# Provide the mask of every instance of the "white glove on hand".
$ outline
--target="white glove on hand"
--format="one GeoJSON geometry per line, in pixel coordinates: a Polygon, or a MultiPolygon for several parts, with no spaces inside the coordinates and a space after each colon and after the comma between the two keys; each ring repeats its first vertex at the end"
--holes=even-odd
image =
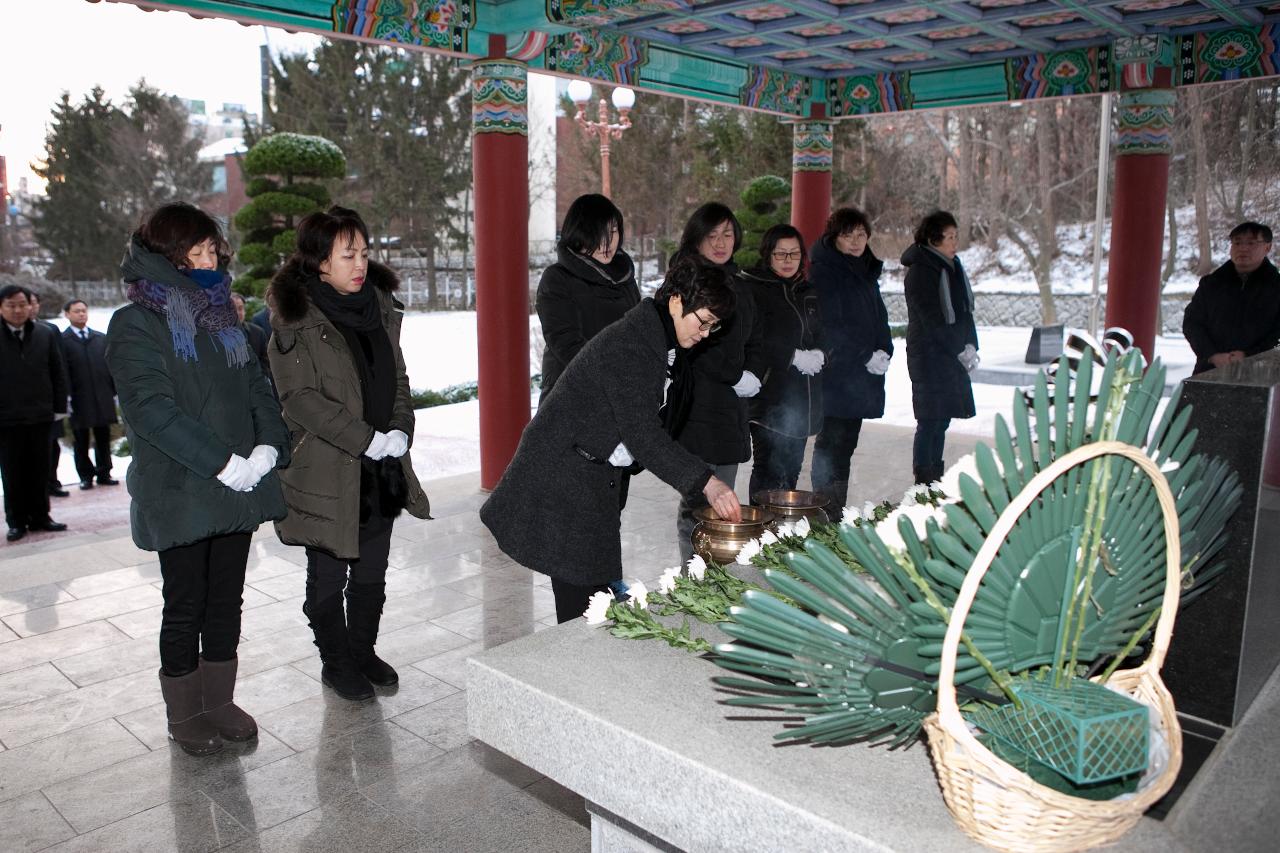
{"type": "Polygon", "coordinates": [[[608,462],[611,466],[623,468],[627,467],[633,464],[635,460],[623,443],[619,443],[608,459],[608,462]]]}
{"type": "Polygon", "coordinates": [[[865,365],[868,372],[878,375],[882,375],[886,374],[891,360],[890,354],[882,350],[876,350],[865,365]]]}
{"type": "Polygon", "coordinates": [[[964,349],[957,357],[965,368],[967,372],[971,372],[978,366],[980,359],[975,348],[972,344],[966,344],[964,349]]]}
{"type": "Polygon", "coordinates": [[[242,492],[251,491],[257,483],[258,478],[255,474],[253,467],[247,459],[233,453],[225,467],[217,475],[217,479],[229,488],[242,492]]]}
{"type": "Polygon", "coordinates": [[[274,469],[278,458],[278,451],[275,447],[267,445],[257,445],[248,457],[248,462],[254,474],[255,480],[255,485],[272,470],[274,469]]]}
{"type": "Polygon", "coordinates": [[[387,455],[390,438],[386,433],[375,431],[369,445],[362,454],[374,461],[380,460],[387,455]]]}
{"type": "Polygon", "coordinates": [[[760,391],[762,384],[752,371],[744,371],[737,383],[734,384],[733,388],[738,397],[746,398],[755,396],[760,391]]]}
{"type": "Polygon", "coordinates": [[[676,357],[676,349],[672,349],[668,350],[667,357],[667,365],[672,366],[676,357]]]}
{"type": "Polygon", "coordinates": [[[408,451],[409,442],[407,434],[400,430],[391,430],[387,435],[387,443],[385,456],[394,458],[398,458],[404,455],[408,451]]]}
{"type": "Polygon", "coordinates": [[[796,350],[791,364],[805,376],[812,376],[820,372],[825,362],[825,356],[821,350],[796,350]]]}

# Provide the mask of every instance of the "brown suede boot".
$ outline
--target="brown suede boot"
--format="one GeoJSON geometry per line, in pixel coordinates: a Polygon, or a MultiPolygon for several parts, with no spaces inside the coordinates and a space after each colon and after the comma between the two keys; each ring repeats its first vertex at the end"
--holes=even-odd
{"type": "Polygon", "coordinates": [[[230,661],[213,662],[200,658],[199,671],[202,676],[202,689],[204,716],[222,738],[236,742],[252,740],[258,733],[256,723],[251,716],[232,702],[239,660],[233,657],[230,661]]]}
{"type": "Polygon", "coordinates": [[[188,754],[202,756],[213,754],[223,749],[223,741],[211,724],[205,719],[202,701],[201,674],[198,670],[176,677],[167,676],[161,669],[159,676],[162,694],[165,702],[169,736],[174,741],[188,754]]]}

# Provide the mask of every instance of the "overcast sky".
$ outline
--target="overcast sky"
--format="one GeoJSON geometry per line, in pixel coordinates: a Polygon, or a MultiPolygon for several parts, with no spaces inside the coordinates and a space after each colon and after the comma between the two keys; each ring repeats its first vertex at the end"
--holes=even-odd
{"type": "Polygon", "coordinates": [[[225,102],[242,103],[251,112],[260,112],[259,46],[267,40],[275,51],[296,52],[313,48],[318,37],[212,19],[197,20],[182,12],[164,11],[145,12],[130,4],[76,0],[40,0],[36,2],[0,1],[0,55],[3,59],[3,80],[0,84],[0,155],[6,156],[10,185],[16,190],[20,178],[27,178],[33,191],[42,185],[30,169],[30,163],[41,158],[50,111],[64,89],[77,101],[95,85],[100,85],[114,102],[121,103],[129,87],[141,78],[166,93],[207,102],[210,112],[225,102]]]}

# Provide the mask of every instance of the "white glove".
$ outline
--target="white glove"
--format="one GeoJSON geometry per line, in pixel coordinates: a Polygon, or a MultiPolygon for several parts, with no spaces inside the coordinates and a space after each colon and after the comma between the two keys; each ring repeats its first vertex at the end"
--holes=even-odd
{"type": "Polygon", "coordinates": [[[628,467],[634,463],[634,459],[623,443],[619,443],[608,459],[608,463],[612,466],[617,467],[628,467]]]}
{"type": "Polygon", "coordinates": [[[821,350],[796,350],[791,364],[805,376],[812,376],[820,372],[825,362],[825,356],[821,350]]]}
{"type": "Polygon", "coordinates": [[[672,366],[676,357],[676,349],[672,349],[668,350],[667,357],[667,365],[672,366]]]}
{"type": "Polygon", "coordinates": [[[975,348],[972,344],[966,344],[964,349],[957,357],[965,368],[967,372],[971,372],[978,366],[980,359],[975,348]]]}
{"type": "Polygon", "coordinates": [[[278,451],[275,447],[267,445],[257,445],[248,457],[248,462],[255,476],[255,485],[272,470],[274,469],[278,458],[278,451]]]}
{"type": "Polygon", "coordinates": [[[225,467],[217,475],[217,479],[229,488],[242,492],[251,491],[257,483],[258,479],[249,460],[233,453],[225,467]]]}
{"type": "Polygon", "coordinates": [[[387,455],[390,439],[388,434],[381,432],[375,431],[369,445],[362,454],[374,461],[380,460],[387,455]]]}
{"type": "Polygon", "coordinates": [[[871,356],[865,366],[870,373],[878,375],[882,375],[886,374],[892,357],[886,352],[882,350],[876,350],[871,356]]]}
{"type": "Polygon", "coordinates": [[[753,397],[760,391],[762,384],[752,371],[744,371],[737,383],[734,384],[733,388],[738,397],[753,397]]]}
{"type": "Polygon", "coordinates": [[[387,435],[387,443],[385,455],[394,458],[398,458],[404,455],[408,451],[409,442],[407,434],[400,430],[391,430],[387,435]]]}

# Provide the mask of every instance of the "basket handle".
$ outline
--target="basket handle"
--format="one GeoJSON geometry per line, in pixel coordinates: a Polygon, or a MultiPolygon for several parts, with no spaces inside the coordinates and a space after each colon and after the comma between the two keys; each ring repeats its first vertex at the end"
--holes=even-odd
{"type": "Polygon", "coordinates": [[[1000,547],[1022,513],[1062,473],[1094,458],[1106,455],[1121,456],[1134,462],[1153,482],[1162,512],[1166,547],[1167,575],[1160,613],[1150,654],[1142,666],[1158,673],[1166,654],[1171,637],[1180,593],[1180,543],[1176,503],[1165,477],[1156,464],[1136,446],[1116,441],[1103,441],[1088,444],[1060,457],[1037,474],[1019,493],[1000,515],[968,570],[951,615],[942,649],[937,696],[937,712],[941,722],[953,724],[963,731],[964,723],[957,704],[954,680],[959,642],[965,621],[976,596],[980,584],[1000,547]]]}

